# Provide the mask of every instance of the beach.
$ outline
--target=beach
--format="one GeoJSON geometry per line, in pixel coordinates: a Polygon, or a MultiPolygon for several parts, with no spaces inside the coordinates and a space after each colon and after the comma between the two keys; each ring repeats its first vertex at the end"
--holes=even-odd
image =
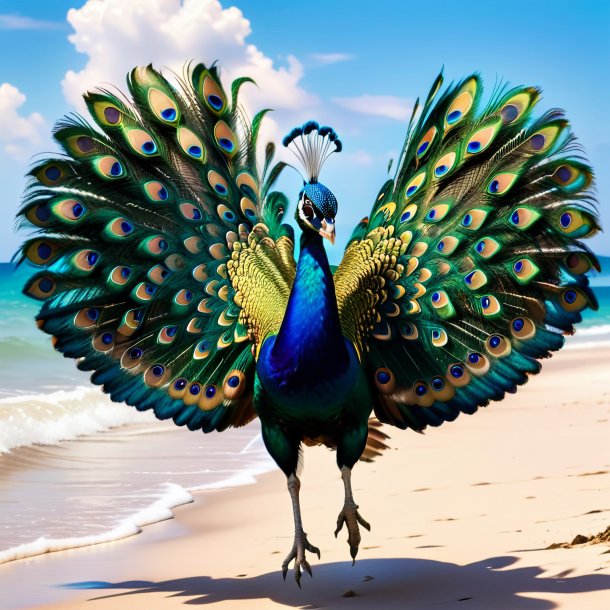
{"type": "Polygon", "coordinates": [[[370,533],[365,531],[356,564],[352,568],[344,530],[336,540],[333,533],[342,498],[342,485],[332,452],[320,447],[306,449],[301,494],[304,527],[310,541],[321,549],[322,559],[310,556],[314,579],[304,573],[300,590],[291,571],[283,583],[280,566],[292,543],[292,512],[283,474],[276,470],[258,476],[252,484],[193,492],[194,502],[173,508],[175,518],[145,526],[140,534],[113,542],[22,559],[0,565],[1,608],[157,609],[209,604],[219,608],[458,608],[506,610],[543,610],[555,608],[608,610],[610,606],[610,545],[586,543],[567,548],[546,547],[604,531],[610,523],[610,347],[563,350],[543,364],[543,370],[513,396],[422,435],[385,426],[391,448],[373,463],[358,463],[353,474],[354,493],[362,515],[373,525],[370,533]]]}

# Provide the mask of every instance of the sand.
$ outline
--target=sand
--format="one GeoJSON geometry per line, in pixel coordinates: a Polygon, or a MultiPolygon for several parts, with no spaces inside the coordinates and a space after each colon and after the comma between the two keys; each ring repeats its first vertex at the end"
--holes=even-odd
{"type": "Polygon", "coordinates": [[[283,583],[280,566],[292,543],[292,516],[284,476],[278,471],[263,475],[254,485],[197,494],[195,503],[176,508],[175,519],[145,527],[140,535],[118,542],[17,561],[0,566],[0,608],[117,609],[151,610],[209,604],[222,609],[297,608],[342,608],[359,609],[426,608],[494,610],[610,609],[610,545],[602,543],[552,549],[546,547],[604,531],[610,522],[610,347],[589,350],[565,350],[544,364],[543,371],[516,394],[501,402],[421,435],[386,427],[392,448],[374,463],[356,465],[353,478],[355,496],[363,516],[372,524],[372,532],[365,532],[356,565],[352,568],[344,530],[336,540],[332,534],[342,502],[342,483],[331,452],[323,448],[306,448],[301,497],[305,529],[311,542],[321,548],[322,558],[310,557],[314,579],[305,574],[299,590],[291,572],[283,583]]]}

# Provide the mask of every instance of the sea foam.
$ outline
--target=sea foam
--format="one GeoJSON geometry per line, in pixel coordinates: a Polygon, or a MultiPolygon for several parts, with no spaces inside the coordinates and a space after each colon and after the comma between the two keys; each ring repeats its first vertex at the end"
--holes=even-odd
{"type": "Polygon", "coordinates": [[[155,420],[153,413],[142,413],[126,405],[113,403],[98,387],[78,387],[73,390],[59,390],[44,394],[40,393],[24,394],[9,396],[0,399],[0,455],[18,447],[42,444],[47,445],[131,423],[147,423],[155,420]]]}

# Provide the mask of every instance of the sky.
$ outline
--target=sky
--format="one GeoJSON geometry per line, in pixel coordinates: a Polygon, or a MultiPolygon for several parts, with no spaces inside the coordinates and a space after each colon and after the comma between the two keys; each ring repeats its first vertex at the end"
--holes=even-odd
{"type": "MultiPolygon", "coordinates": [[[[14,233],[14,216],[19,206],[28,168],[41,154],[57,150],[49,135],[56,120],[70,112],[83,112],[81,95],[84,90],[111,83],[126,91],[124,76],[134,65],[150,63],[178,71],[185,61],[219,62],[226,83],[240,75],[252,75],[260,86],[246,90],[246,106],[251,112],[266,106],[275,109],[262,135],[278,140],[293,126],[311,118],[334,126],[344,143],[344,153],[330,157],[321,177],[338,198],[337,246],[329,258],[336,263],[353,226],[367,214],[386,175],[388,160],[398,154],[414,100],[425,95],[442,66],[447,83],[477,71],[482,75],[488,95],[498,79],[514,85],[535,84],[544,89],[540,108],[563,107],[596,173],[602,225],[610,226],[610,133],[607,108],[610,95],[610,3],[604,0],[501,2],[466,0],[460,3],[438,0],[432,4],[378,0],[374,2],[311,0],[304,2],[238,0],[234,3],[222,0],[0,0],[0,179],[4,187],[0,210],[0,261],[9,260],[23,237],[14,233]]],[[[295,202],[301,178],[294,172],[286,172],[279,185],[295,202]]],[[[589,243],[598,254],[610,255],[610,233],[600,234],[589,243]]]]}

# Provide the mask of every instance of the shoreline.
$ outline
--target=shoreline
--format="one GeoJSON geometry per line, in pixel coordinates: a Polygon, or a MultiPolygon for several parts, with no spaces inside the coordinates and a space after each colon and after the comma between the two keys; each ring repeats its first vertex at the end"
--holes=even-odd
{"type": "Polygon", "coordinates": [[[195,502],[175,508],[175,518],[146,526],[141,535],[110,543],[43,555],[0,565],[0,588],[8,608],[72,609],[88,607],[149,609],[182,607],[186,603],[211,603],[220,608],[326,607],[393,608],[436,606],[492,610],[541,610],[565,608],[605,610],[609,607],[610,557],[608,545],[586,545],[568,549],[545,550],[551,543],[570,542],[576,534],[591,535],[604,530],[609,523],[610,455],[607,441],[610,428],[610,348],[600,347],[589,350],[564,350],[543,363],[543,371],[507,399],[420,435],[385,426],[391,449],[371,464],[359,463],[354,469],[354,494],[362,515],[372,524],[372,532],[365,532],[356,564],[352,569],[344,530],[337,540],[332,535],[342,500],[342,488],[334,454],[322,448],[306,449],[301,491],[304,526],[310,541],[321,548],[322,560],[310,556],[314,577],[303,576],[303,590],[296,588],[291,570],[283,583],[280,566],[292,543],[292,516],[284,476],[278,470],[257,476],[255,485],[194,492],[195,502]],[[342,597],[347,588],[356,592],[353,598],[342,597]]]}

